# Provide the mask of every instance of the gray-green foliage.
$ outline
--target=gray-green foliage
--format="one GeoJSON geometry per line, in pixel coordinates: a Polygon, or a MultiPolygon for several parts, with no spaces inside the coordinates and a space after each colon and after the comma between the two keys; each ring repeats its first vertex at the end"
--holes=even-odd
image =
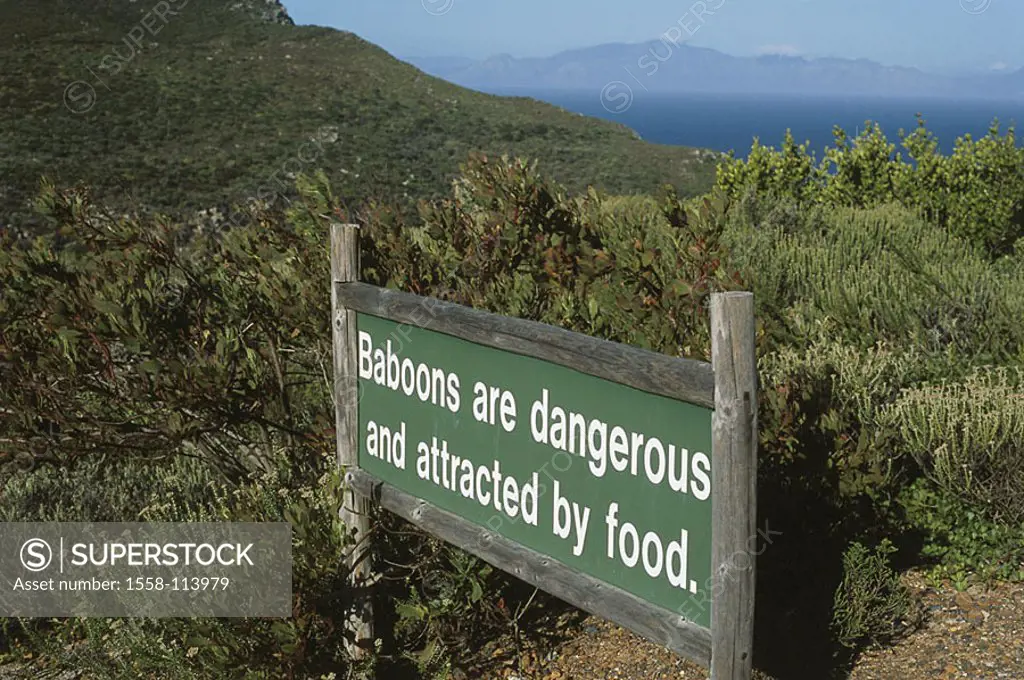
{"type": "MultiPolygon", "coordinates": [[[[771,330],[775,340],[760,357],[766,422],[774,432],[762,439],[768,450],[782,441],[791,455],[828,455],[830,468],[838,471],[840,488],[844,493],[868,492],[888,497],[899,490],[891,476],[894,469],[913,475],[906,465],[894,466],[906,448],[903,431],[882,414],[899,398],[901,390],[942,378],[955,379],[967,375],[974,367],[1019,362],[1024,353],[1024,332],[1017,319],[1024,318],[1024,270],[1013,257],[992,264],[978,247],[933,225],[906,208],[893,204],[871,208],[824,208],[799,205],[788,199],[745,198],[724,232],[733,265],[741,270],[755,293],[760,317],[775,321],[771,330]],[[820,448],[816,454],[805,450],[808,441],[820,448]]],[[[967,412],[959,414],[959,427],[970,427],[967,412]]]]}
{"type": "Polygon", "coordinates": [[[769,415],[767,429],[780,437],[776,441],[766,440],[768,455],[783,453],[794,457],[826,456],[829,467],[838,473],[838,491],[844,494],[883,493],[892,482],[895,459],[892,453],[893,429],[880,426],[879,413],[899,395],[901,389],[929,377],[931,370],[922,353],[915,345],[896,345],[882,340],[866,348],[836,339],[833,322],[827,318],[803,330],[804,345],[786,345],[762,355],[759,360],[763,412],[769,415]],[[808,451],[807,441],[816,441],[817,451],[808,451]],[[773,405],[780,409],[779,414],[772,411],[773,405]],[[786,422],[794,417],[799,422],[786,422]]]}
{"type": "Polygon", "coordinates": [[[940,488],[980,509],[991,518],[1009,525],[1019,525],[1024,518],[1024,374],[1020,368],[986,367],[974,371],[961,381],[949,381],[907,389],[881,413],[882,427],[891,428],[896,434],[900,451],[913,456],[923,470],[940,488]]]}
{"type": "Polygon", "coordinates": [[[843,557],[844,577],[835,594],[832,627],[839,642],[845,646],[852,647],[862,644],[881,644],[889,641],[905,630],[915,612],[911,594],[889,563],[889,556],[896,550],[888,540],[884,540],[872,550],[857,542],[850,545],[843,557]]]}
{"type": "Polygon", "coordinates": [[[1016,321],[1024,316],[1024,268],[992,266],[982,252],[967,241],[937,229],[908,210],[895,205],[866,209],[838,208],[825,211],[819,208],[790,208],[783,202],[767,210],[757,207],[738,212],[725,235],[735,264],[747,275],[762,308],[784,319],[792,327],[798,322],[809,326],[829,318],[835,339],[864,347],[881,340],[900,346],[915,346],[930,355],[945,355],[951,363],[1006,360],[1020,357],[1024,348],[1024,328],[1016,321]]]}
{"type": "Polygon", "coordinates": [[[760,361],[760,376],[766,385],[780,384],[787,377],[801,372],[809,376],[816,376],[825,380],[837,407],[852,414],[862,423],[877,426],[878,411],[896,398],[903,387],[921,379],[923,358],[921,350],[914,344],[899,346],[882,340],[866,348],[836,340],[832,335],[834,323],[825,318],[812,333],[804,347],[786,346],[763,356],[760,361]]]}
{"type": "Polygon", "coordinates": [[[89,458],[64,466],[42,466],[37,469],[15,471],[0,484],[0,522],[110,522],[141,521],[143,511],[154,503],[185,499],[193,506],[211,506],[217,499],[217,492],[225,480],[208,465],[192,457],[177,456],[158,464],[139,458],[118,460],[116,464],[101,457],[89,458]]]}

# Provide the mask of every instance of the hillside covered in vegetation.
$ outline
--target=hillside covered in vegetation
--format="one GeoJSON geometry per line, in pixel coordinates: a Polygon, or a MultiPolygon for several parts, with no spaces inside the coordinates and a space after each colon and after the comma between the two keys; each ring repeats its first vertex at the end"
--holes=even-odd
{"type": "Polygon", "coordinates": [[[322,166],[348,202],[409,196],[415,199],[439,195],[470,151],[541,158],[546,172],[577,190],[591,184],[615,192],[651,191],[664,181],[691,195],[710,188],[716,153],[644,143],[624,126],[583,117],[532,99],[495,97],[461,88],[427,75],[352,34],[327,28],[298,27],[233,10],[227,0],[170,0],[160,3],[54,0],[27,3],[0,1],[0,209],[23,214],[44,173],[62,184],[86,183],[103,199],[120,203],[128,196],[158,210],[228,208],[247,199],[292,195],[295,174],[322,166]]]}

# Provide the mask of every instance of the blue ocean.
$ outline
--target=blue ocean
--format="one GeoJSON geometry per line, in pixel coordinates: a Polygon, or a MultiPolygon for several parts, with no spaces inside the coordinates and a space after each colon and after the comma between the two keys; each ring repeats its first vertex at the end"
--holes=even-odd
{"type": "Polygon", "coordinates": [[[502,93],[533,97],[575,112],[622,123],[636,131],[645,140],[656,143],[708,148],[724,152],[733,151],[737,157],[746,157],[756,136],[763,145],[779,147],[788,128],[798,143],[808,142],[810,150],[820,159],[825,149],[833,145],[833,127],[838,125],[853,137],[870,121],[878,123],[891,142],[896,143],[899,151],[899,131],[911,132],[917,125],[915,114],[921,113],[928,129],[937,136],[942,152],[949,154],[958,138],[968,134],[976,139],[986,134],[996,118],[1003,133],[1011,125],[1024,124],[1024,101],[1000,101],[925,99],[828,98],[785,96],[706,94],[663,94],[641,93],[619,114],[606,109],[599,92],[507,91],[502,93]]]}

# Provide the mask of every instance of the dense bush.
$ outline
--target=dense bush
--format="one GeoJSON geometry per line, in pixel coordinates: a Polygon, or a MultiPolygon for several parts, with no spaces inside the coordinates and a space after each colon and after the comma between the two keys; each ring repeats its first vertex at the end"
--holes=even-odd
{"type": "Polygon", "coordinates": [[[928,478],[944,491],[979,509],[992,520],[1011,526],[1020,526],[1024,521],[1024,391],[1021,369],[1011,370],[999,367],[976,370],[963,380],[907,389],[881,413],[882,426],[894,429],[901,450],[912,455],[928,478]]]}
{"type": "Polygon", "coordinates": [[[562,187],[539,176],[535,167],[518,160],[477,157],[464,166],[462,177],[453,184],[453,197],[422,205],[418,224],[404,224],[399,212],[383,208],[371,214],[367,222],[367,234],[373,243],[370,269],[381,272],[392,285],[500,313],[543,322],[676,355],[711,356],[706,306],[710,292],[740,287],[738,273],[727,269],[721,238],[725,205],[707,200],[690,206],[670,189],[648,210],[629,210],[630,201],[611,201],[593,190],[581,197],[570,197],[562,187]]]}
{"type": "Polygon", "coordinates": [[[250,677],[309,674],[342,664],[345,569],[341,565],[347,537],[338,520],[332,412],[328,376],[330,360],[326,244],[316,235],[289,227],[279,214],[253,209],[247,227],[222,234],[191,233],[163,220],[109,215],[90,204],[87,192],[44,188],[38,207],[52,230],[24,247],[5,234],[0,252],[0,374],[0,461],[6,473],[0,493],[1,512],[8,520],[119,521],[186,521],[199,518],[293,522],[295,615],[285,623],[263,620],[114,622],[89,619],[27,625],[27,639],[74,666],[92,668],[111,677],[227,675],[251,671],[250,677]]]}
{"type": "Polygon", "coordinates": [[[10,235],[0,235],[0,315],[6,320],[0,340],[0,396],[1,464],[63,461],[85,455],[123,456],[138,452],[153,460],[184,451],[203,456],[235,475],[253,468],[278,445],[287,444],[296,461],[315,460],[327,440],[305,436],[334,427],[325,372],[330,363],[328,313],[321,296],[310,295],[310,286],[326,287],[325,246],[310,235],[291,231],[272,215],[254,213],[250,227],[223,234],[188,234],[166,221],[110,216],[89,204],[88,194],[45,188],[39,206],[52,231],[26,247],[17,246],[10,235]]]}
{"type": "Polygon", "coordinates": [[[927,374],[918,350],[912,346],[905,348],[882,342],[863,348],[836,340],[831,322],[825,321],[808,337],[803,348],[788,346],[762,355],[759,365],[762,389],[762,465],[770,469],[778,465],[777,477],[790,475],[789,463],[820,461],[830,471],[831,479],[816,479],[817,491],[829,497],[832,504],[841,504],[844,498],[865,494],[880,499],[892,494],[900,469],[892,454],[890,432],[878,427],[879,411],[895,399],[904,385],[913,384],[927,374]]]}
{"type": "MultiPolygon", "coordinates": [[[[992,267],[972,244],[939,230],[907,210],[892,205],[869,209],[809,209],[787,213],[778,203],[768,207],[744,205],[747,214],[738,214],[726,237],[736,265],[746,273],[764,314],[785,320],[790,330],[798,320],[808,326],[830,318],[835,339],[867,347],[880,340],[917,346],[927,355],[942,355],[951,363],[987,361],[998,362],[1019,357],[1024,346],[1024,334],[1016,320],[1024,314],[1024,270],[1017,267],[992,267]]],[[[788,344],[797,339],[792,335],[779,339],[788,344]]]]}
{"type": "Polygon", "coordinates": [[[835,144],[817,164],[804,145],[798,144],[788,132],[778,150],[755,144],[746,160],[735,159],[719,166],[717,186],[734,199],[752,191],[759,195],[792,198],[804,205],[821,205],[830,209],[840,207],[872,207],[896,202],[921,214],[926,220],[997,255],[1012,251],[1016,241],[1024,235],[1024,149],[1018,146],[1013,128],[1002,135],[996,122],[985,137],[975,141],[968,135],[956,141],[954,152],[947,157],[939,153],[937,142],[920,119],[918,128],[900,139],[907,156],[897,152],[896,144],[888,141],[878,125],[870,124],[852,141],[839,127],[835,131],[835,144]]]}
{"type": "Polygon", "coordinates": [[[907,532],[927,537],[921,553],[930,567],[929,575],[933,581],[949,580],[961,591],[972,583],[987,583],[994,579],[1024,581],[1024,525],[996,521],[961,499],[960,495],[945,492],[923,478],[917,480],[902,492],[899,503],[904,512],[907,532]]]}

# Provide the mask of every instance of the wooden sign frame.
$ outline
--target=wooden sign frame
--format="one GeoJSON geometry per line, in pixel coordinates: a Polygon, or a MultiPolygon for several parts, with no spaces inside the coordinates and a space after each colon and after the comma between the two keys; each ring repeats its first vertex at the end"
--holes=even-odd
{"type": "Polygon", "coordinates": [[[755,556],[749,545],[756,536],[756,468],[757,394],[753,294],[746,292],[714,293],[711,300],[712,363],[676,358],[534,322],[507,317],[359,282],[358,225],[331,225],[333,355],[338,463],[345,473],[343,520],[357,541],[348,558],[354,592],[361,594],[348,626],[358,642],[349,651],[356,658],[365,655],[374,642],[373,607],[368,593],[375,577],[367,557],[370,537],[369,510],[375,503],[428,532],[573,605],[614,622],[709,668],[712,680],[750,680],[752,668],[755,574],[755,556]],[[712,409],[712,574],[711,625],[710,630],[515,542],[382,481],[358,467],[359,443],[357,313],[369,314],[401,324],[432,330],[505,352],[537,358],[636,389],[712,409]]]}

